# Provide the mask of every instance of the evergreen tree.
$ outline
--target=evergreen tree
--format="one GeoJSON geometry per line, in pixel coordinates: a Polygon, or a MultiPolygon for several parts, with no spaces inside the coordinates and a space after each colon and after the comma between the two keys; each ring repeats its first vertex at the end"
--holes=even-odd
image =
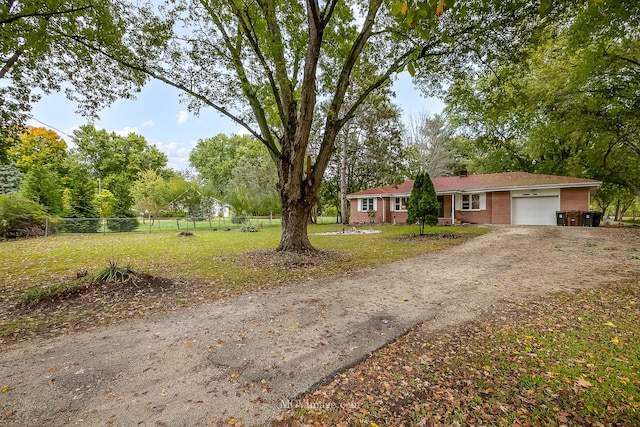
{"type": "Polygon", "coordinates": [[[0,164],[0,194],[5,194],[14,192],[18,191],[20,183],[24,175],[12,164],[0,164]]]}
{"type": "Polygon", "coordinates": [[[116,201],[113,207],[113,217],[118,219],[113,219],[107,220],[107,228],[112,231],[123,232],[132,231],[138,228],[139,224],[135,214],[131,208],[133,204],[133,198],[130,191],[131,183],[122,176],[118,177],[112,177],[111,185],[112,191],[115,197],[116,201]]]}
{"type": "Polygon", "coordinates": [[[74,232],[97,232],[101,223],[96,219],[100,216],[94,204],[95,190],[94,185],[84,173],[83,176],[79,176],[75,179],[73,187],[70,190],[70,195],[69,206],[63,211],[63,216],[67,218],[74,218],[73,220],[69,220],[64,223],[64,227],[65,231],[74,232]],[[78,218],[92,218],[90,219],[76,219],[78,218]]]}
{"type": "Polygon", "coordinates": [[[439,209],[436,192],[428,173],[418,173],[414,182],[414,185],[408,203],[408,222],[413,223],[417,222],[419,226],[419,234],[423,236],[425,225],[434,226],[438,224],[438,213],[439,209]]]}

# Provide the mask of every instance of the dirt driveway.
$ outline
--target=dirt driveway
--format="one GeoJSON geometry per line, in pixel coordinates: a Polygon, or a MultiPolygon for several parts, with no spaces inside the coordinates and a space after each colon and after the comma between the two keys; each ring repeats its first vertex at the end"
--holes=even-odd
{"type": "Polygon", "coordinates": [[[182,426],[237,423],[263,425],[280,412],[281,405],[356,362],[423,321],[434,330],[477,318],[499,301],[523,302],[552,291],[580,289],[640,274],[640,229],[544,227],[503,227],[455,248],[342,276],[230,298],[168,316],[152,317],[116,326],[47,339],[37,339],[3,348],[0,357],[0,425],[55,425],[182,426]]]}

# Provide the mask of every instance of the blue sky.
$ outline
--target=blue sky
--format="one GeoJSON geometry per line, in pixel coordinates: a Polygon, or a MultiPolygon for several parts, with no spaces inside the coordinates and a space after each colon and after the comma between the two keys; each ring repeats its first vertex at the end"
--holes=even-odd
{"type": "MultiPolygon", "coordinates": [[[[100,119],[94,123],[99,128],[125,135],[134,132],[144,136],[148,143],[154,145],[168,156],[169,166],[175,170],[183,170],[189,166],[188,155],[198,141],[220,133],[233,134],[240,132],[242,128],[227,118],[220,115],[212,109],[203,109],[198,117],[186,111],[186,105],[179,103],[179,91],[158,81],[150,81],[135,100],[119,100],[110,107],[100,112],[100,119]]],[[[51,128],[56,131],[69,143],[69,137],[75,128],[87,123],[87,119],[75,113],[76,105],[65,98],[64,94],[60,93],[44,97],[33,109],[33,117],[38,120],[30,120],[29,125],[51,128]]],[[[394,85],[396,96],[395,102],[402,108],[405,124],[410,116],[416,116],[423,112],[431,115],[442,112],[443,103],[436,98],[425,98],[414,88],[409,76],[404,73],[394,85]]]]}

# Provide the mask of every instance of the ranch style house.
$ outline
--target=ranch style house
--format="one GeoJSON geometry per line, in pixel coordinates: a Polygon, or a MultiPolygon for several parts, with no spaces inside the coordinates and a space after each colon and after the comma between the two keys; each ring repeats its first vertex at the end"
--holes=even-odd
{"type": "MultiPolygon", "coordinates": [[[[463,223],[482,224],[556,225],[556,212],[585,211],[589,210],[591,197],[603,182],[589,179],[515,172],[469,175],[463,173],[458,176],[432,178],[439,204],[439,225],[463,223]]],[[[415,181],[409,180],[400,184],[372,188],[347,195],[350,205],[350,223],[404,224],[407,220],[407,202],[415,181]]]]}

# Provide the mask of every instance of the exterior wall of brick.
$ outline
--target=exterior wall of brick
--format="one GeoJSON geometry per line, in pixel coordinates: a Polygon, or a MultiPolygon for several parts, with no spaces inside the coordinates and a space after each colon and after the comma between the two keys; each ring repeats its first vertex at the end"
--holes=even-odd
{"type": "Polygon", "coordinates": [[[476,224],[511,224],[511,199],[510,192],[506,191],[490,192],[486,193],[486,209],[477,211],[455,210],[455,216],[456,222],[476,224]]]}
{"type": "Polygon", "coordinates": [[[365,224],[374,223],[379,224],[388,223],[392,223],[392,218],[393,212],[390,211],[390,202],[389,198],[372,197],[370,198],[376,199],[376,214],[373,219],[369,217],[367,212],[359,211],[360,199],[350,199],[350,223],[357,224],[365,224]]]}
{"type": "Polygon", "coordinates": [[[455,210],[455,218],[457,223],[484,224],[490,223],[491,217],[491,213],[489,209],[489,198],[487,198],[487,210],[473,211],[467,211],[455,210]]]}
{"type": "Polygon", "coordinates": [[[560,196],[560,211],[585,210],[589,210],[589,188],[565,188],[561,189],[560,196]]]}
{"type": "MultiPolygon", "coordinates": [[[[491,201],[491,224],[511,224],[511,193],[508,191],[491,192],[487,194],[487,199],[491,201]]],[[[487,204],[489,204],[488,200],[487,204]]]]}

